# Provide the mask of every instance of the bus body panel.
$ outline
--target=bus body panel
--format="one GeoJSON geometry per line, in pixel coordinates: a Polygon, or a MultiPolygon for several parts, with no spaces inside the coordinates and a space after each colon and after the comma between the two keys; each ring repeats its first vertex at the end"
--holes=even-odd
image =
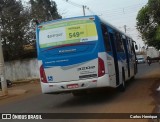
{"type": "MultiPolygon", "coordinates": [[[[49,80],[49,78],[48,78],[48,82],[51,83],[65,82],[76,81],[83,79],[89,78],[93,78],[97,77],[98,71],[97,73],[98,66],[96,65],[98,62],[97,58],[92,60],[88,61],[77,64],[65,66],[54,66],[50,68],[45,68],[45,71],[47,75],[47,77],[52,77],[53,78],[49,80]]],[[[67,59],[62,59],[65,60],[67,59]]]]}
{"type": "Polygon", "coordinates": [[[39,53],[41,53],[37,59],[42,60],[42,64],[46,75],[47,81],[49,83],[65,82],[76,81],[83,79],[92,78],[98,77],[98,67],[97,63],[98,55],[98,35],[95,22],[94,23],[95,18],[93,17],[94,20],[90,20],[90,18],[86,17],[82,18],[77,18],[70,20],[71,19],[62,20],[55,22],[51,22],[44,24],[39,25],[38,35],[39,43],[39,53]],[[88,30],[92,28],[92,32],[88,30]]]}
{"type": "MultiPolygon", "coordinates": [[[[128,49],[123,52],[117,52],[115,44],[117,42],[112,42],[111,38],[108,38],[110,42],[112,48],[111,52],[106,52],[104,40],[102,33],[101,24],[101,20],[96,16],[90,16],[86,17],[79,17],[75,18],[65,19],[54,21],[49,22],[38,25],[36,35],[37,41],[38,61],[40,72],[40,77],[42,92],[45,93],[56,93],[71,92],[75,90],[84,90],[101,87],[112,87],[117,88],[122,82],[122,68],[124,68],[126,81],[136,74],[134,74],[134,54],[126,53],[128,49]],[[129,58],[129,68],[127,64],[127,59],[126,54],[129,58]],[[101,76],[99,76],[99,71],[102,71],[101,76]],[[130,76],[127,75],[130,70],[130,76]]],[[[106,23],[106,27],[109,32],[114,34],[115,30],[116,29],[107,24],[106,23]]]]}

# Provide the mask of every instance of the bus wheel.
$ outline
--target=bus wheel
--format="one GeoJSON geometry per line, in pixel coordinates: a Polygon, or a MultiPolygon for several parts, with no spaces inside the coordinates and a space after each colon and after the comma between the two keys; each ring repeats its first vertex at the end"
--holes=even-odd
{"type": "Polygon", "coordinates": [[[130,80],[134,80],[135,78],[135,76],[134,76],[130,78],[132,79],[130,80]]]}
{"type": "Polygon", "coordinates": [[[124,92],[126,88],[125,81],[125,74],[123,69],[122,72],[122,83],[120,85],[118,89],[120,90],[118,91],[124,92]]]}

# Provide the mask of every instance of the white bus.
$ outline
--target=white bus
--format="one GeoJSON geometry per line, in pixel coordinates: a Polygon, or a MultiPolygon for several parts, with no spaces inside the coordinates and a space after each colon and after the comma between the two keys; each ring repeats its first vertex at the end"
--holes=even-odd
{"type": "Polygon", "coordinates": [[[40,75],[41,84],[42,92],[46,94],[71,92],[75,95],[78,93],[92,89],[104,87],[112,87],[116,88],[119,87],[122,91],[125,90],[125,82],[135,76],[137,69],[136,56],[134,46],[136,47],[134,42],[131,37],[128,36],[111,25],[103,21],[97,16],[85,16],[79,17],[65,19],[61,19],[47,22],[43,23],[37,25],[36,36],[38,55],[38,59],[40,75]]]}

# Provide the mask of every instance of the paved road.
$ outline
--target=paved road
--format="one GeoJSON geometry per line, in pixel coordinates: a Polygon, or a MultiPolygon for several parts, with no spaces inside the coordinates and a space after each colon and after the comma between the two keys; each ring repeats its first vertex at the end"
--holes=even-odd
{"type": "MultiPolygon", "coordinates": [[[[115,90],[111,89],[103,92],[106,92],[104,93],[100,92],[100,93],[89,95],[91,96],[74,97],[70,94],[56,95],[45,95],[40,93],[36,93],[36,95],[26,97],[26,98],[15,100],[13,102],[5,104],[0,105],[0,112],[2,113],[6,112],[12,113],[10,112],[21,113],[26,113],[30,112],[41,113],[41,112],[46,113],[122,113],[127,113],[146,112],[150,113],[156,110],[154,105],[158,104],[157,101],[158,101],[154,93],[154,89],[156,89],[157,85],[160,84],[160,64],[156,63],[149,66],[146,64],[140,64],[138,65],[139,71],[137,75],[133,81],[128,82],[126,91],[124,93],[120,93],[115,90]]],[[[92,120],[95,121],[99,121],[97,120],[92,120]]],[[[70,120],[66,120],[64,121],[68,121],[70,120]]]]}

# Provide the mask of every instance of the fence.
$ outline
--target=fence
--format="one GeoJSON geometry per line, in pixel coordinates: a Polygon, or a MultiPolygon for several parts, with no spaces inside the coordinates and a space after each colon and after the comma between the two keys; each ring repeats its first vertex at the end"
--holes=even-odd
{"type": "Polygon", "coordinates": [[[5,62],[5,73],[6,79],[8,79],[12,81],[19,80],[30,79],[35,78],[39,78],[38,62],[37,59],[29,59],[25,60],[18,60],[9,62],[5,62]]]}

